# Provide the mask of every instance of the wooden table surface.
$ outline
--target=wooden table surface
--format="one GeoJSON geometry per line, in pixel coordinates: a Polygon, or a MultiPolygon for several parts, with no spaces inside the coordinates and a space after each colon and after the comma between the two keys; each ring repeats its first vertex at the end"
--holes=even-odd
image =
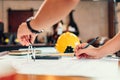
{"type": "Polygon", "coordinates": [[[92,78],[85,77],[79,76],[52,76],[48,75],[50,76],[38,75],[27,75],[23,74],[19,74],[15,76],[15,80],[92,80],[92,78]]]}

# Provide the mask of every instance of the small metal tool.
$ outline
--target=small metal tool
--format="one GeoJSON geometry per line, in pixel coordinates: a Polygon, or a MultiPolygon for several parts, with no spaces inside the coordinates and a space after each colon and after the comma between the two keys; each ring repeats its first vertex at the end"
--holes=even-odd
{"type": "MultiPolygon", "coordinates": [[[[30,36],[29,41],[30,45],[28,47],[28,60],[30,57],[29,53],[30,54],[31,53],[34,60],[34,62],[36,58],[35,54],[35,50],[33,46],[32,47],[31,36],[30,34],[29,38],[30,36]]],[[[40,33],[41,33],[45,30],[41,30],[40,33]]]]}
{"type": "Polygon", "coordinates": [[[29,43],[30,43],[28,47],[29,52],[28,55],[28,60],[30,57],[29,53],[30,54],[31,53],[34,59],[35,62],[35,51],[32,45],[31,39],[31,35],[29,36],[30,38],[29,39],[29,43]]]}
{"type": "Polygon", "coordinates": [[[35,62],[35,50],[33,46],[32,45],[31,43],[28,47],[29,52],[28,55],[28,59],[30,57],[29,54],[31,53],[34,60],[35,62]]]}

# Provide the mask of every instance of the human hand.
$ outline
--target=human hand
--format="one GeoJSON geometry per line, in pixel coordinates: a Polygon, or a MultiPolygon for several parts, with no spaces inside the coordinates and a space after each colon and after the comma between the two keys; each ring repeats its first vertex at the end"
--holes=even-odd
{"type": "Polygon", "coordinates": [[[17,37],[19,41],[22,45],[27,46],[31,43],[34,43],[35,37],[36,39],[37,34],[32,33],[27,27],[27,25],[24,21],[19,27],[17,33],[17,37]]]}
{"type": "Polygon", "coordinates": [[[92,46],[90,46],[87,48],[83,49],[87,44],[88,43],[83,43],[81,44],[76,46],[76,49],[75,47],[74,52],[76,56],[78,59],[82,58],[95,59],[101,58],[105,55],[101,54],[100,53],[100,52],[99,48],[96,48],[92,46]]]}

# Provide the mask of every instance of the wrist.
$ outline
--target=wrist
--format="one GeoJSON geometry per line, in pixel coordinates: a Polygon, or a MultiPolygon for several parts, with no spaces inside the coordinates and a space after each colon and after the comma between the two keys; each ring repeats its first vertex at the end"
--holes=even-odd
{"type": "Polygon", "coordinates": [[[98,48],[98,52],[101,56],[102,57],[107,56],[109,54],[105,51],[107,50],[104,50],[103,46],[102,46],[98,48]]]}
{"type": "Polygon", "coordinates": [[[31,32],[35,34],[39,34],[40,33],[44,31],[42,30],[37,30],[32,27],[35,25],[31,25],[31,22],[35,19],[32,17],[28,18],[26,21],[27,27],[30,31],[31,32]]]}

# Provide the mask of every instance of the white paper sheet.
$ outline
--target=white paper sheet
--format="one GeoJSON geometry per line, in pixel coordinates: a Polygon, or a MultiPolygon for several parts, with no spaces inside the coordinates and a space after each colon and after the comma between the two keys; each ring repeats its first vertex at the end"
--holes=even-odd
{"type": "MultiPolygon", "coordinates": [[[[43,52],[44,54],[47,53],[47,54],[50,53],[48,54],[53,53],[58,53],[58,51],[54,48],[56,47],[38,47],[40,48],[35,48],[35,50],[40,50],[42,54],[43,52]]],[[[24,49],[19,49],[20,51],[23,50],[27,50],[29,48],[22,48],[24,49]]]]}
{"type": "Polygon", "coordinates": [[[27,61],[25,60],[27,59],[20,59],[22,60],[18,59],[17,59],[13,61],[12,59],[13,65],[18,71],[18,73],[25,74],[31,74],[46,75],[50,75],[67,76],[78,76],[95,77],[118,77],[118,60],[108,58],[98,59],[100,60],[86,59],[81,59],[79,60],[75,58],[77,57],[64,57],[58,60],[37,60],[34,62],[33,60],[27,61]]]}

